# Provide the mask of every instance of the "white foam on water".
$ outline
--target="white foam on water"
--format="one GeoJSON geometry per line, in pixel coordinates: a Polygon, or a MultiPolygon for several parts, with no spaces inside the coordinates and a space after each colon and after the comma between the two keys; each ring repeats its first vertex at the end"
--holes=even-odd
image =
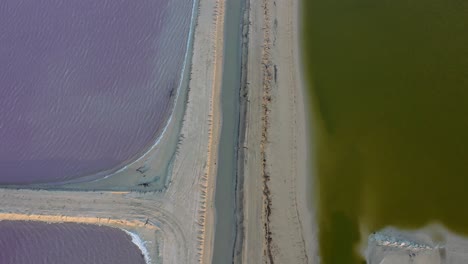
{"type": "Polygon", "coordinates": [[[136,234],[131,232],[124,229],[120,229],[122,230],[126,233],[132,238],[132,242],[139,248],[142,253],[144,257],[144,259],[147,264],[151,264],[151,259],[148,251],[146,247],[146,242],[145,242],[136,234]]]}

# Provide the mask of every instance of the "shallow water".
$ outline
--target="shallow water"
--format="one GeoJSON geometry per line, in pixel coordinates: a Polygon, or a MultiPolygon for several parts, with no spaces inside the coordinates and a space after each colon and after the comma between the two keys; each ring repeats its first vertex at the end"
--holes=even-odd
{"type": "Polygon", "coordinates": [[[101,172],[115,170],[135,158],[153,143],[168,119],[179,82],[189,29],[193,1],[182,1],[144,0],[136,4],[132,1],[124,0],[115,1],[7,0],[0,2],[0,184],[22,184],[65,181],[101,172]]]}
{"type": "Polygon", "coordinates": [[[308,81],[314,119],[312,127],[316,135],[314,148],[317,153],[317,201],[322,263],[362,263],[354,248],[360,240],[359,225],[374,231],[389,225],[406,228],[420,226],[432,221],[437,221],[462,234],[468,235],[468,211],[462,206],[468,202],[466,191],[468,179],[468,86],[468,2],[456,0],[444,1],[372,1],[366,0],[348,1],[311,0],[303,2],[306,75],[308,81]]]}
{"type": "Polygon", "coordinates": [[[37,264],[50,264],[57,263],[80,264],[84,263],[103,264],[144,264],[145,261],[140,250],[132,241],[131,237],[121,230],[104,226],[87,225],[71,223],[53,224],[49,224],[42,222],[8,221],[0,221],[0,263],[28,264],[32,263],[37,264]]]}
{"type": "Polygon", "coordinates": [[[236,189],[238,139],[239,137],[239,105],[240,99],[239,95],[241,82],[241,30],[244,7],[245,4],[243,0],[231,0],[226,2],[226,11],[224,25],[224,58],[221,97],[221,103],[222,123],[219,144],[215,196],[216,223],[212,264],[219,264],[230,263],[233,261],[234,245],[236,238],[236,212],[239,208],[236,207],[236,197],[235,193],[236,189]]]}

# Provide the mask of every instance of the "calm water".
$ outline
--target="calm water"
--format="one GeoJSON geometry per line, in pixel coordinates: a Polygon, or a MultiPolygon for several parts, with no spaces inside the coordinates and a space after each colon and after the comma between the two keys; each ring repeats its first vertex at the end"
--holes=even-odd
{"type": "Polygon", "coordinates": [[[215,200],[216,218],[216,223],[212,264],[224,264],[233,262],[234,246],[237,234],[236,225],[237,210],[239,209],[236,205],[237,164],[237,159],[239,131],[239,94],[241,82],[241,33],[243,14],[245,4],[244,0],[227,0],[225,9],[229,11],[225,13],[224,30],[224,57],[221,99],[222,124],[219,144],[218,157],[215,200]]]}
{"type": "Polygon", "coordinates": [[[179,82],[189,29],[192,5],[192,0],[144,0],[136,2],[128,0],[70,0],[2,0],[0,4],[0,184],[20,184],[65,181],[101,172],[114,170],[135,158],[154,142],[167,121],[179,82]]]}
{"type": "Polygon", "coordinates": [[[131,237],[122,231],[118,229],[102,226],[89,225],[69,223],[57,224],[49,224],[41,222],[5,221],[0,221],[0,263],[11,264],[59,264],[63,263],[72,264],[81,264],[85,263],[102,264],[144,264],[145,261],[141,251],[132,241],[131,237]]]}
{"type": "Polygon", "coordinates": [[[311,0],[303,1],[306,69],[315,122],[311,125],[317,135],[314,146],[318,157],[317,201],[320,233],[321,256],[324,264],[361,263],[362,259],[352,250],[359,241],[358,225],[373,231],[388,225],[403,227],[416,227],[438,219],[452,230],[468,235],[468,211],[465,207],[468,201],[466,187],[468,183],[468,58],[468,2],[459,0],[372,1],[368,0],[311,0]]]}

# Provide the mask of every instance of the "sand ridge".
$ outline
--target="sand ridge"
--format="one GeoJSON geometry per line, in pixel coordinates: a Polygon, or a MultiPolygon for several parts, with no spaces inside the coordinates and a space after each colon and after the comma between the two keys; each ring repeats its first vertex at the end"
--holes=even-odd
{"type": "Polygon", "coordinates": [[[210,101],[211,110],[209,116],[210,127],[208,133],[209,136],[208,141],[207,164],[204,176],[201,182],[202,192],[201,190],[200,213],[198,223],[200,225],[199,246],[199,257],[198,261],[201,263],[210,263],[212,257],[212,253],[214,238],[214,220],[215,216],[214,207],[214,196],[216,181],[218,146],[221,122],[220,110],[220,94],[222,79],[223,51],[223,40],[224,16],[225,10],[224,6],[225,2],[222,0],[217,0],[213,20],[216,25],[216,29],[213,37],[215,41],[213,48],[214,52],[215,68],[213,74],[212,95],[214,99],[210,101]]]}
{"type": "Polygon", "coordinates": [[[305,201],[308,181],[306,158],[307,154],[306,125],[302,82],[300,82],[300,68],[298,52],[298,37],[299,31],[297,17],[300,2],[296,0],[281,1],[264,0],[250,2],[248,58],[247,67],[247,106],[244,169],[245,173],[244,194],[244,241],[241,253],[242,263],[313,263],[314,242],[311,227],[312,211],[305,201]]]}
{"type": "Polygon", "coordinates": [[[103,225],[114,226],[123,228],[134,227],[143,227],[149,229],[157,230],[157,227],[147,223],[141,221],[135,220],[130,221],[123,219],[116,219],[93,217],[71,217],[64,215],[50,215],[28,214],[2,213],[0,213],[0,220],[32,221],[41,221],[51,223],[78,223],[99,225],[103,225]]]}

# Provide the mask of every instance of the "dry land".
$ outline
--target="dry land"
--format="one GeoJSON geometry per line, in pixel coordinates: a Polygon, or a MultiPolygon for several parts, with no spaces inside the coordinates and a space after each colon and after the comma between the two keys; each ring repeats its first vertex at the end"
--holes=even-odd
{"type": "Polygon", "coordinates": [[[298,19],[299,0],[282,1],[276,0],[254,1],[249,3],[249,24],[245,95],[247,113],[246,118],[246,132],[244,146],[244,210],[243,233],[244,237],[242,249],[237,257],[243,263],[315,263],[317,249],[313,227],[312,209],[308,204],[311,184],[308,180],[307,167],[308,154],[307,149],[305,108],[302,81],[300,75],[299,47],[298,36],[299,32],[298,19]]]}

